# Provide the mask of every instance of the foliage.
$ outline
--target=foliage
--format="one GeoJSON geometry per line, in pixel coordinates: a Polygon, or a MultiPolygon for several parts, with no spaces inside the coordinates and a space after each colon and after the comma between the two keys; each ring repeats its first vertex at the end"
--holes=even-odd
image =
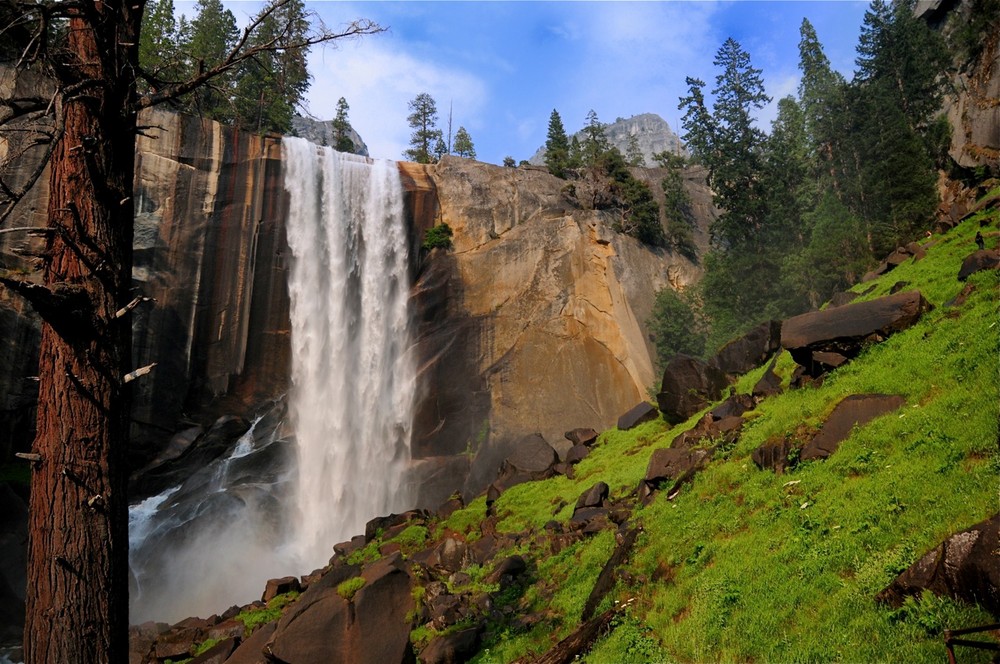
{"type": "Polygon", "coordinates": [[[557,110],[553,109],[549,120],[547,138],[545,145],[544,163],[551,174],[561,178],[565,177],[569,162],[570,155],[568,138],[557,110]]]}
{"type": "Polygon", "coordinates": [[[625,233],[649,245],[662,246],[665,242],[659,208],[647,185],[634,177],[631,173],[623,157],[617,149],[608,148],[601,155],[601,162],[605,172],[611,179],[610,187],[611,205],[617,209],[619,216],[613,224],[614,230],[625,233]]]}
{"type": "Polygon", "coordinates": [[[239,73],[235,94],[238,124],[243,127],[259,132],[288,133],[291,129],[291,120],[309,86],[310,77],[306,62],[308,49],[289,46],[302,43],[309,29],[303,0],[294,0],[277,5],[275,0],[271,0],[258,12],[259,28],[251,37],[251,45],[276,44],[278,49],[263,53],[246,64],[239,73]]]}
{"type": "Polygon", "coordinates": [[[453,152],[458,156],[473,159],[477,157],[471,137],[464,126],[460,126],[455,135],[454,139],[453,152]]]}
{"type": "MultiPolygon", "coordinates": [[[[224,7],[221,0],[196,0],[196,14],[190,25],[190,36],[183,34],[186,39],[180,43],[180,51],[189,55],[189,71],[196,71],[207,63],[222,61],[235,45],[239,35],[235,17],[231,11],[224,7]]],[[[201,87],[190,96],[190,104],[193,111],[224,123],[232,122],[236,116],[234,106],[234,94],[235,72],[229,72],[218,77],[211,85],[201,87]]]]}
{"type": "Polygon", "coordinates": [[[248,609],[240,612],[234,619],[243,623],[246,635],[250,635],[257,627],[279,620],[286,606],[295,601],[301,593],[294,591],[290,591],[276,596],[269,601],[265,607],[248,609]]]}
{"type": "Polygon", "coordinates": [[[400,547],[401,552],[405,555],[411,555],[416,552],[422,550],[428,538],[428,530],[426,526],[420,525],[410,525],[393,539],[400,547]]]}
{"type": "Polygon", "coordinates": [[[366,581],[364,577],[360,576],[356,576],[344,581],[337,586],[336,591],[339,595],[347,601],[351,602],[356,593],[365,585],[366,581]]]}
{"type": "Polygon", "coordinates": [[[580,144],[580,156],[583,167],[598,168],[611,150],[605,131],[605,125],[601,123],[595,111],[591,109],[587,115],[587,121],[582,131],[584,137],[580,144]]]}
{"type": "Polygon", "coordinates": [[[412,132],[410,139],[410,148],[404,151],[404,156],[414,162],[425,164],[431,163],[437,147],[444,144],[441,131],[436,127],[438,117],[436,102],[428,93],[421,93],[408,103],[410,113],[407,119],[412,132]]]}
{"type": "Polygon", "coordinates": [[[503,166],[507,168],[514,168],[516,165],[514,158],[510,156],[505,156],[503,159],[503,166]]]}
{"type": "Polygon", "coordinates": [[[425,232],[422,244],[422,248],[428,251],[437,248],[448,249],[452,248],[452,243],[453,231],[447,223],[442,223],[436,225],[425,232]]]}
{"type": "Polygon", "coordinates": [[[699,357],[703,356],[705,348],[705,332],[703,323],[699,320],[694,307],[687,297],[668,287],[657,291],[652,311],[647,326],[656,350],[656,362],[658,373],[662,371],[671,358],[678,353],[699,357]]]}
{"type": "Polygon", "coordinates": [[[363,547],[352,552],[346,559],[347,564],[352,565],[360,565],[377,560],[381,557],[380,548],[383,543],[380,536],[375,538],[363,547]]]}
{"type": "Polygon", "coordinates": [[[654,159],[668,172],[660,182],[665,197],[664,212],[666,219],[666,241],[673,250],[695,261],[698,255],[692,232],[695,223],[690,196],[685,188],[682,174],[685,163],[684,158],[665,152],[655,154],[654,159]]]}
{"type": "Polygon", "coordinates": [[[352,128],[347,116],[349,109],[349,105],[344,97],[340,97],[337,103],[336,109],[336,114],[332,124],[334,144],[333,145],[334,149],[341,152],[352,153],[357,149],[351,136],[352,128]]]}

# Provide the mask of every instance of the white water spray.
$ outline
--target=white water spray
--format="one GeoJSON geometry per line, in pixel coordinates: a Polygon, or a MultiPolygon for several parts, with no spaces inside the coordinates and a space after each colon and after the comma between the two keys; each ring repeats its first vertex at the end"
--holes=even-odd
{"type": "Polygon", "coordinates": [[[294,258],[289,277],[293,356],[290,409],[297,442],[298,469],[297,506],[292,543],[304,565],[325,564],[334,543],[363,532],[364,524],[372,517],[410,506],[401,479],[408,457],[416,369],[408,350],[410,338],[408,239],[403,218],[403,193],[395,162],[370,160],[321,148],[301,139],[283,139],[285,184],[290,200],[286,234],[294,258]]]}

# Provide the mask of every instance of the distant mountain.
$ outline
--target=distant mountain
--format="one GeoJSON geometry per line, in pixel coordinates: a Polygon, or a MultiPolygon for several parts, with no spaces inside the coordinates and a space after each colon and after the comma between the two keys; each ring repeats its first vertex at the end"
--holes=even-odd
{"type": "MultiPolygon", "coordinates": [[[[686,153],[681,140],[665,120],[655,113],[645,113],[625,119],[619,117],[615,122],[605,125],[605,132],[610,144],[617,148],[622,154],[626,153],[630,136],[635,135],[646,166],[656,165],[652,155],[665,150],[675,153],[686,153]]],[[[534,165],[544,165],[544,145],[527,161],[534,165]]],[[[584,136],[582,129],[574,134],[582,143],[584,136]]]]}
{"type": "MultiPolygon", "coordinates": [[[[323,121],[297,115],[292,118],[292,134],[299,137],[304,138],[319,145],[327,145],[332,146],[335,142],[333,124],[332,120],[323,121]]],[[[350,135],[356,147],[354,154],[370,157],[366,143],[352,127],[350,135]]]]}

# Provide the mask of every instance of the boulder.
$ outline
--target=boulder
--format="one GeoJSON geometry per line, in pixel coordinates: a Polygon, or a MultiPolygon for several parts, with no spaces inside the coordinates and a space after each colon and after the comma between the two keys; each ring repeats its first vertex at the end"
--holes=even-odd
{"type": "Polygon", "coordinates": [[[463,568],[465,564],[468,552],[468,548],[466,542],[449,537],[444,540],[435,550],[435,555],[431,558],[434,565],[450,572],[455,572],[463,568]]]}
{"type": "Polygon", "coordinates": [[[559,462],[558,454],[545,440],[541,435],[537,433],[522,437],[516,445],[513,453],[508,456],[501,465],[495,484],[501,491],[523,482],[549,478],[554,474],[553,466],[559,462]]]}
{"type": "Polygon", "coordinates": [[[679,354],[670,361],[665,369],[660,392],[657,396],[658,407],[668,422],[675,424],[685,420],[705,407],[711,402],[721,398],[722,391],[728,383],[725,373],[719,369],[697,358],[679,354]]]}
{"type": "Polygon", "coordinates": [[[565,459],[565,464],[574,464],[579,462],[588,456],[590,448],[585,445],[579,444],[581,445],[574,445],[567,453],[565,459]]]}
{"type": "Polygon", "coordinates": [[[589,446],[593,444],[599,436],[598,432],[591,428],[577,428],[565,433],[565,438],[575,445],[584,445],[589,446]]]}
{"type": "Polygon", "coordinates": [[[601,481],[596,483],[581,495],[576,502],[575,511],[585,508],[603,507],[604,501],[608,498],[609,492],[609,487],[605,482],[601,481]]]}
{"type": "Polygon", "coordinates": [[[959,293],[959,294],[945,302],[942,306],[946,308],[953,308],[963,306],[971,293],[976,292],[975,284],[966,284],[959,293]]]}
{"type": "Polygon", "coordinates": [[[907,291],[866,302],[850,304],[832,309],[807,313],[787,319],[782,326],[781,343],[791,354],[794,360],[815,378],[825,372],[829,366],[823,363],[823,359],[830,360],[834,356],[813,357],[817,353],[834,353],[850,360],[860,352],[864,344],[881,340],[916,323],[931,306],[918,291],[907,291]]]}
{"type": "Polygon", "coordinates": [[[710,411],[711,418],[716,421],[725,419],[729,417],[741,415],[755,406],[753,398],[749,395],[743,394],[734,394],[710,411]]]}
{"type": "Polygon", "coordinates": [[[918,596],[925,590],[944,596],[979,605],[995,615],[1000,615],[1000,550],[996,547],[1000,533],[1000,513],[963,531],[953,535],[921,558],[901,574],[888,586],[876,595],[876,601],[896,607],[901,606],[907,596],[918,596]]]}
{"type": "Polygon", "coordinates": [[[760,366],[770,358],[780,347],[781,321],[771,320],[760,324],[741,337],[729,342],[710,360],[711,364],[729,376],[733,377],[744,374],[760,366]]]}
{"type": "Polygon", "coordinates": [[[782,391],[781,378],[775,373],[774,368],[777,361],[772,361],[770,365],[765,372],[752,389],[752,396],[755,398],[762,398],[778,394],[782,391]]]}
{"type": "Polygon", "coordinates": [[[288,664],[311,664],[317,662],[331,662],[383,664],[412,661],[412,655],[409,642],[410,622],[405,618],[414,606],[411,579],[401,567],[401,557],[397,554],[379,560],[365,568],[361,575],[366,584],[358,590],[350,602],[341,597],[332,583],[324,583],[322,589],[313,593],[314,584],[281,619],[268,646],[272,657],[288,664]]]}
{"type": "Polygon", "coordinates": [[[293,591],[297,592],[301,591],[301,586],[298,578],[293,576],[267,580],[261,600],[266,603],[278,595],[293,591]]]}
{"type": "Polygon", "coordinates": [[[899,292],[909,286],[910,282],[901,280],[896,282],[891,286],[889,290],[889,294],[894,294],[899,292]]]}
{"type": "Polygon", "coordinates": [[[240,644],[240,638],[231,637],[223,640],[191,660],[188,664],[223,664],[228,661],[230,657],[240,644]]]}
{"type": "Polygon", "coordinates": [[[484,583],[489,584],[499,583],[503,587],[510,585],[513,581],[526,572],[527,565],[524,559],[519,555],[514,555],[505,558],[499,562],[488,576],[484,579],[484,583]]]}
{"type": "Polygon", "coordinates": [[[269,623],[259,628],[246,638],[225,662],[229,664],[270,664],[271,660],[264,655],[264,650],[276,630],[276,623],[269,623]]]}
{"type": "Polygon", "coordinates": [[[906,401],[903,397],[895,395],[870,394],[848,396],[837,405],[824,423],[821,431],[804,446],[800,458],[804,460],[828,458],[850,434],[855,426],[861,426],[879,416],[895,410],[902,406],[906,401]]]}
{"type": "Polygon", "coordinates": [[[979,250],[974,252],[965,258],[960,269],[958,276],[959,281],[965,281],[968,277],[977,272],[984,270],[994,270],[1000,268],[1000,250],[996,249],[992,250],[979,250]]]}
{"type": "Polygon", "coordinates": [[[656,408],[649,403],[644,401],[638,404],[622,415],[618,418],[617,427],[622,430],[628,430],[640,424],[656,418],[658,414],[656,408]]]}
{"type": "Polygon", "coordinates": [[[701,469],[709,460],[709,451],[702,449],[693,450],[673,448],[655,449],[650,459],[644,479],[649,484],[657,484],[663,481],[677,479],[689,471],[701,469]]]}
{"type": "Polygon", "coordinates": [[[463,630],[435,637],[427,645],[419,654],[418,661],[422,664],[461,664],[470,660],[478,651],[482,626],[475,626],[463,630]]]}

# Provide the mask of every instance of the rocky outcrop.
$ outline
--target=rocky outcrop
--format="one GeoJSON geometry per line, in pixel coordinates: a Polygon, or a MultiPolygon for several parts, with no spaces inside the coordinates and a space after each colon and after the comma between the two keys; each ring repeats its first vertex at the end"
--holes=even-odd
{"type": "MultiPolygon", "coordinates": [[[[686,152],[680,139],[665,120],[655,113],[644,113],[627,118],[618,118],[613,122],[605,125],[604,131],[610,145],[616,147],[623,155],[628,152],[629,144],[633,137],[646,166],[653,166],[655,162],[653,154],[666,151],[672,154],[685,154],[686,152]]],[[[544,165],[544,147],[542,147],[527,161],[534,165],[544,165]]],[[[570,137],[570,141],[574,135],[581,143],[585,138],[583,129],[570,137]]]]}

